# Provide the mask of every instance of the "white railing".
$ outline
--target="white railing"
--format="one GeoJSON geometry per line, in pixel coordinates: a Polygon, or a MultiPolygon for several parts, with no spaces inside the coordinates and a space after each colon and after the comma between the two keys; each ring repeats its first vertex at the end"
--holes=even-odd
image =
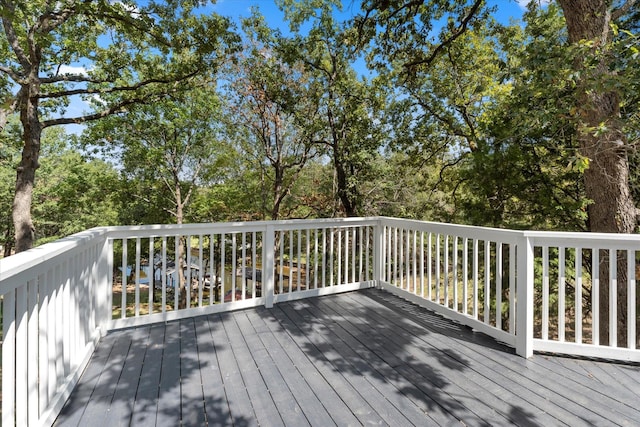
{"type": "Polygon", "coordinates": [[[2,384],[2,425],[51,425],[89,359],[97,341],[107,330],[261,305],[269,307],[283,301],[378,286],[437,311],[514,347],[517,353],[527,358],[536,350],[640,362],[638,346],[638,259],[640,255],[640,236],[514,231],[384,218],[354,218],[348,219],[96,228],[0,261],[0,295],[3,301],[2,384]]]}
{"type": "Polygon", "coordinates": [[[51,423],[61,409],[87,363],[108,320],[109,308],[105,303],[110,291],[107,280],[107,241],[105,229],[94,229],[0,260],[0,294],[2,298],[2,426],[30,426],[51,423]]]}
{"type": "Polygon", "coordinates": [[[374,286],[373,272],[373,237],[377,219],[341,219],[333,220],[260,222],[225,224],[201,224],[129,227],[110,228],[109,244],[112,257],[109,281],[114,289],[110,302],[114,317],[108,328],[113,329],[148,323],[261,305],[271,306],[278,302],[374,286]]]}
{"type": "Polygon", "coordinates": [[[383,287],[486,333],[515,348],[518,354],[527,357],[534,351],[550,352],[638,362],[640,358],[639,310],[640,235],[517,231],[453,225],[383,218],[384,266],[380,283],[383,287]]]}
{"type": "Polygon", "coordinates": [[[534,350],[634,361],[640,361],[640,337],[638,331],[640,300],[638,296],[638,275],[640,271],[640,236],[587,233],[556,233],[526,232],[534,247],[535,263],[534,289],[535,317],[534,350]]]}

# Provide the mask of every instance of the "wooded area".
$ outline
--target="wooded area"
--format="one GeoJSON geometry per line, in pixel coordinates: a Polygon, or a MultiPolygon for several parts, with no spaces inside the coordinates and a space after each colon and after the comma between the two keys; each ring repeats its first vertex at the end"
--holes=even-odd
{"type": "Polygon", "coordinates": [[[634,0],[530,2],[521,22],[500,23],[486,1],[363,0],[351,19],[341,22],[335,17],[342,6],[338,0],[278,0],[290,30],[270,28],[258,10],[238,25],[193,1],[4,1],[0,1],[3,31],[0,35],[0,182],[0,239],[5,255],[94,226],[107,225],[380,215],[512,228],[636,233],[640,190],[638,163],[640,71],[639,13],[634,0]],[[92,105],[90,110],[76,116],[68,112],[71,103],[81,97],[92,105]],[[62,124],[84,123],[82,134],[68,134],[62,124]]]}

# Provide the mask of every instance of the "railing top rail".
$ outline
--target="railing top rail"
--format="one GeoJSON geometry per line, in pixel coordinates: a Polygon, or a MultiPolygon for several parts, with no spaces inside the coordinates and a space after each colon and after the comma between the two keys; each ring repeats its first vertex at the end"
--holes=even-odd
{"type": "Polygon", "coordinates": [[[179,234],[205,235],[210,233],[233,232],[250,232],[263,230],[268,226],[273,226],[276,231],[282,230],[336,227],[359,225],[373,225],[379,222],[379,218],[343,218],[307,220],[303,219],[268,221],[233,222],[186,224],[172,224],[108,227],[108,234],[109,238],[145,237],[169,236],[179,234]]]}
{"type": "Polygon", "coordinates": [[[391,218],[389,216],[380,218],[383,225],[397,227],[410,228],[419,231],[466,237],[474,239],[499,241],[507,243],[512,242],[523,236],[523,231],[466,225],[450,224],[415,220],[391,218]]]}
{"type": "Polygon", "coordinates": [[[100,237],[118,238],[164,236],[180,234],[190,234],[194,235],[227,232],[249,232],[265,230],[267,226],[272,226],[277,231],[382,224],[388,226],[410,228],[414,230],[462,236],[474,239],[513,242],[523,237],[532,239],[535,245],[599,248],[640,249],[640,234],[634,234],[536,231],[522,231],[465,225],[459,225],[384,217],[368,217],[366,218],[343,218],[304,220],[305,219],[291,220],[189,224],[181,224],[99,227],[84,231],[51,243],[46,244],[7,258],[0,259],[0,291],[4,292],[5,284],[7,280],[38,265],[51,260],[60,255],[100,237]]]}
{"type": "Polygon", "coordinates": [[[9,283],[10,279],[37,266],[50,261],[57,257],[65,254],[72,250],[83,246],[97,239],[105,236],[108,230],[108,227],[98,227],[80,232],[50,243],[45,244],[0,260],[0,296],[13,288],[9,283]]]}
{"type": "Polygon", "coordinates": [[[530,238],[535,246],[553,246],[574,247],[597,248],[608,249],[606,248],[631,249],[635,249],[640,250],[640,234],[595,233],[587,232],[565,232],[543,231],[523,231],[525,237],[530,238]]]}
{"type": "Polygon", "coordinates": [[[383,225],[403,228],[408,228],[419,231],[460,236],[482,240],[486,239],[507,242],[523,237],[531,239],[536,246],[558,246],[596,248],[640,249],[640,234],[596,233],[582,232],[537,231],[502,229],[496,228],[422,221],[416,220],[381,217],[380,220],[383,225]]]}

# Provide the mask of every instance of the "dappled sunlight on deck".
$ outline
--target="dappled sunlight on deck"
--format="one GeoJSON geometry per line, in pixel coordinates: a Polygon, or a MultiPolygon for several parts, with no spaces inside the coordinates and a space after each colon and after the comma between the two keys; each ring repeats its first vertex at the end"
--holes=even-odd
{"type": "Polygon", "coordinates": [[[97,419],[109,419],[108,424],[133,425],[344,425],[384,424],[389,425],[579,425],[632,424],[640,418],[638,406],[640,371],[637,366],[537,355],[528,360],[516,356],[512,350],[489,337],[386,292],[373,289],[277,304],[273,309],[256,308],[192,318],[111,332],[102,340],[84,374],[55,424],[59,426],[85,425],[97,419]]]}

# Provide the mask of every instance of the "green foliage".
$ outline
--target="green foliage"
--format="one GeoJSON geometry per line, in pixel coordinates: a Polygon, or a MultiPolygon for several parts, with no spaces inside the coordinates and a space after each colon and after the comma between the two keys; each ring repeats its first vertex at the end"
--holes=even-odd
{"type": "Polygon", "coordinates": [[[37,237],[37,244],[45,243],[92,227],[118,224],[117,190],[119,185],[117,172],[106,162],[99,160],[88,160],[76,151],[66,150],[56,155],[43,157],[40,173],[34,192],[35,207],[33,213],[38,232],[37,237]]]}
{"type": "Polygon", "coordinates": [[[218,179],[219,154],[225,151],[225,145],[221,138],[219,100],[210,86],[206,84],[188,91],[175,93],[165,99],[152,104],[141,104],[131,108],[126,115],[114,115],[91,124],[83,136],[86,147],[95,149],[122,167],[121,175],[126,182],[127,191],[122,193],[128,200],[122,200],[126,207],[123,212],[123,217],[128,223],[167,222],[171,218],[181,224],[192,194],[198,186],[218,179]]]}
{"type": "MultiPolygon", "coordinates": [[[[117,197],[119,185],[118,173],[110,165],[101,160],[87,159],[69,144],[70,137],[61,129],[51,129],[44,133],[43,144],[43,155],[41,159],[40,176],[36,183],[33,195],[37,202],[33,213],[35,222],[38,227],[37,245],[93,227],[118,224],[118,206],[117,197]]],[[[0,161],[0,241],[3,246],[13,247],[13,240],[11,212],[15,182],[15,167],[19,158],[19,125],[14,121],[3,135],[0,147],[2,154],[0,161]]]]}

